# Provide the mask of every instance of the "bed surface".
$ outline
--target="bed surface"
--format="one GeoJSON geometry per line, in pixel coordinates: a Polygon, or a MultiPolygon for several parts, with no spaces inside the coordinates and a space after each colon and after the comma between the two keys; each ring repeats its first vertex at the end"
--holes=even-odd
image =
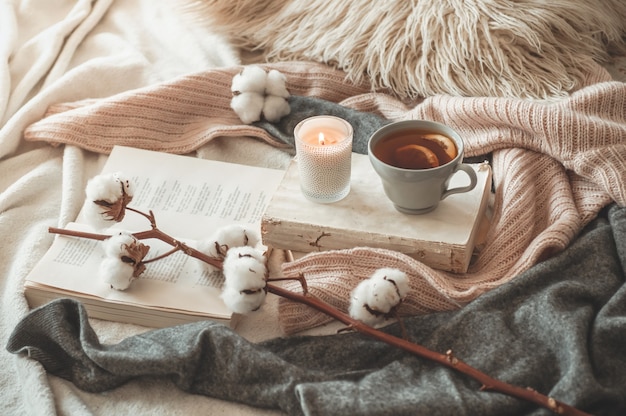
{"type": "MultiPolygon", "coordinates": [[[[521,383],[546,383],[539,387],[591,409],[626,409],[624,352],[611,349],[626,342],[624,289],[626,178],[626,55],[601,64],[588,60],[574,90],[546,99],[508,95],[496,89],[490,94],[455,94],[442,88],[419,97],[401,97],[383,86],[374,92],[367,78],[350,80],[339,67],[340,55],[328,65],[290,45],[290,55],[252,53],[239,48],[243,41],[224,34],[234,30],[230,21],[219,28],[198,15],[224,10],[177,5],[173,0],[85,1],[35,0],[0,3],[0,181],[0,234],[3,238],[0,266],[0,340],[5,347],[17,324],[30,312],[22,288],[25,276],[51,244],[48,226],[62,226],[73,220],[82,206],[85,182],[99,171],[114,143],[208,158],[285,169],[294,155],[290,144],[277,139],[266,125],[244,125],[229,107],[231,79],[246,64],[256,63],[285,73],[290,93],[350,109],[360,117],[369,113],[391,120],[422,118],[450,124],[466,138],[466,155],[478,157],[489,155],[494,173],[494,197],[490,229],[468,274],[458,276],[434,270],[396,253],[367,249],[312,255],[285,266],[281,273],[294,276],[304,270],[314,294],[341,308],[347,307],[347,293],[374,264],[386,263],[409,271],[414,291],[406,305],[416,337],[438,349],[453,341],[452,334],[463,334],[455,349],[499,375],[521,383]],[[539,340],[534,361],[520,343],[512,346],[510,369],[501,358],[505,347],[494,342],[491,356],[482,348],[469,348],[482,336],[491,337],[509,327],[512,342],[539,340]],[[501,324],[481,329],[475,313],[502,319],[501,324]],[[573,317],[550,339],[546,328],[566,316],[573,317]],[[596,383],[593,388],[576,390],[576,377],[596,383]],[[623,360],[599,360],[598,350],[623,360]],[[552,377],[536,377],[540,368],[552,377]],[[534,318],[545,330],[535,332],[534,318]],[[352,270],[336,266],[351,261],[352,270]],[[590,368],[570,364],[582,360],[590,368]],[[553,357],[560,365],[546,365],[553,357]]],[[[311,383],[312,352],[303,347],[300,358],[287,358],[306,369],[297,381],[300,400],[290,399],[279,405],[263,382],[258,396],[237,393],[236,388],[222,395],[193,394],[166,377],[140,377],[105,392],[89,393],[63,378],[47,373],[39,363],[3,349],[0,355],[0,413],[9,415],[182,414],[275,415],[288,413],[329,414],[351,411],[385,414],[411,403],[409,383],[397,387],[402,393],[379,411],[368,401],[339,404],[341,398],[372,392],[359,383],[346,383],[355,370],[379,381],[401,361],[407,368],[433,372],[415,385],[426,390],[421,398],[428,404],[430,381],[458,394],[443,411],[485,405],[483,414],[532,414],[532,408],[497,399],[481,400],[470,383],[385,349],[382,362],[366,355],[349,369],[333,358],[320,365],[327,374],[334,371],[344,383],[311,383]]],[[[286,359],[294,341],[290,335],[333,335],[339,326],[301,305],[269,297],[262,310],[243,319],[235,336],[260,345],[275,357],[286,359]]],[[[94,320],[79,323],[93,328],[101,344],[112,344],[149,330],[138,326],[94,320]]],[[[348,348],[377,348],[371,342],[349,334],[348,348]]],[[[311,346],[335,348],[333,337],[304,339],[311,346]]],[[[256,369],[258,356],[242,363],[256,369]]],[[[242,29],[245,42],[258,42],[242,29]]],[[[221,350],[214,359],[229,360],[221,350]]],[[[281,43],[263,45],[270,51],[281,43]]],[[[251,354],[246,343],[241,354],[251,354]]]]}

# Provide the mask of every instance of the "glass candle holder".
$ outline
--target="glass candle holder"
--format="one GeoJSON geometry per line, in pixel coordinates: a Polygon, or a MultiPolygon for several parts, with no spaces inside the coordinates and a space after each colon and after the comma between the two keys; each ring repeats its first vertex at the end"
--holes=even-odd
{"type": "Polygon", "coordinates": [[[301,191],[308,200],[319,203],[330,203],[338,201],[346,197],[350,190],[351,161],[353,134],[353,128],[346,120],[332,116],[316,116],[306,119],[297,124],[294,130],[296,153],[301,191]]]}

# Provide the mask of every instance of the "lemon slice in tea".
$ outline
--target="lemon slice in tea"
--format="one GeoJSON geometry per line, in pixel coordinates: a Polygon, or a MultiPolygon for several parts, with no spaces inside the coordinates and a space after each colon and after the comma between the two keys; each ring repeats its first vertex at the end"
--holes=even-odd
{"type": "Polygon", "coordinates": [[[450,159],[450,160],[454,159],[457,155],[457,151],[456,146],[453,140],[443,135],[435,133],[430,133],[422,135],[424,139],[435,142],[447,155],[450,159]]]}
{"type": "Polygon", "coordinates": [[[395,163],[397,167],[408,169],[425,169],[439,166],[439,161],[435,153],[426,147],[415,144],[410,144],[397,148],[394,153],[395,163]]]}

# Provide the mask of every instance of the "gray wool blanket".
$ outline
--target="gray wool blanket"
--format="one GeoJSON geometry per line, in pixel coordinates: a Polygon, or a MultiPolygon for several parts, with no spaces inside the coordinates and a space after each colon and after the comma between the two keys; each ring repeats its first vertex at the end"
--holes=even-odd
{"type": "MultiPolygon", "coordinates": [[[[58,300],[32,311],[15,328],[7,344],[8,351],[39,361],[50,373],[69,380],[83,390],[100,392],[115,388],[134,378],[145,377],[168,378],[184,391],[267,408],[278,408],[291,415],[541,415],[550,413],[531,404],[497,393],[479,391],[479,384],[466,376],[409,354],[357,333],[279,338],[256,344],[247,341],[226,327],[212,322],[202,322],[155,330],[127,338],[114,345],[102,345],[89,324],[85,310],[80,304],[70,300],[58,300]]],[[[624,284],[626,264],[626,209],[611,205],[565,252],[532,268],[512,281],[482,296],[461,310],[406,318],[405,323],[410,339],[436,351],[454,350],[456,356],[486,373],[509,383],[530,387],[595,415],[626,415],[626,288],[624,284]]],[[[399,336],[397,325],[391,325],[386,330],[399,336]]]]}

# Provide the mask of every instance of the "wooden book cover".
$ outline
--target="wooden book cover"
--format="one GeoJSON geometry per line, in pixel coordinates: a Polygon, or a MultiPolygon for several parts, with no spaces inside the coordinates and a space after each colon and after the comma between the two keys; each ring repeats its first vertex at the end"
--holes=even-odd
{"type": "MultiPolygon", "coordinates": [[[[367,156],[353,153],[352,160],[351,189],[347,197],[336,203],[320,204],[309,201],[301,194],[296,160],[292,161],[277,191],[272,198],[263,216],[261,230],[264,245],[305,253],[319,251],[360,247],[383,248],[402,252],[434,268],[455,272],[467,272],[476,241],[487,208],[491,184],[491,168],[487,163],[473,164],[478,180],[477,186],[470,192],[452,195],[443,200],[435,210],[423,215],[409,215],[398,212],[384,193],[380,179],[374,171],[367,156]]],[[[466,175],[459,171],[451,179],[451,186],[461,186],[470,182],[466,175]]]]}

